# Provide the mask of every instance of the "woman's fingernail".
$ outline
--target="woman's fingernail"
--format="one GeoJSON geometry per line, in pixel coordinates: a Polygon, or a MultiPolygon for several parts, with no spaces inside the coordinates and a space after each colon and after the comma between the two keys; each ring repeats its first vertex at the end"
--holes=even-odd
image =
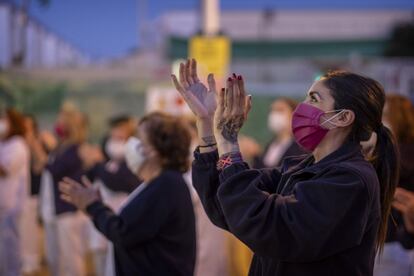
{"type": "Polygon", "coordinates": [[[242,76],[240,74],[238,77],[238,80],[242,80],[242,76]]]}
{"type": "Polygon", "coordinates": [[[230,77],[229,76],[228,81],[232,81],[232,78],[230,77]]]}
{"type": "Polygon", "coordinates": [[[237,78],[236,74],[234,73],[233,72],[233,77],[236,78],[237,78]]]}
{"type": "Polygon", "coordinates": [[[225,88],[222,88],[221,91],[224,92],[225,92],[225,88]]]}

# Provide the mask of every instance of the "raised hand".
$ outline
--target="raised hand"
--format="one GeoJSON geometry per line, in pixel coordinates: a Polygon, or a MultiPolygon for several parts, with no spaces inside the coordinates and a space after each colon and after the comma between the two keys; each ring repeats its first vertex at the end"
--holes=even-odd
{"type": "Polygon", "coordinates": [[[208,89],[199,79],[197,73],[197,64],[195,59],[190,59],[184,64],[180,63],[179,80],[178,82],[176,75],[171,75],[174,84],[179,93],[180,93],[196,117],[202,120],[208,120],[212,121],[216,107],[216,86],[213,74],[208,74],[208,89]]]}
{"type": "Polygon", "coordinates": [[[74,205],[81,210],[85,211],[87,206],[96,201],[100,200],[100,196],[98,190],[95,189],[87,178],[82,176],[82,182],[84,186],[77,182],[69,178],[65,177],[59,184],[59,189],[61,193],[61,198],[65,201],[74,205]]]}
{"type": "Polygon", "coordinates": [[[226,86],[228,87],[218,92],[218,98],[217,107],[214,118],[214,135],[217,141],[219,151],[219,155],[234,151],[239,151],[238,141],[237,141],[239,132],[243,125],[251,108],[251,96],[246,96],[243,78],[234,74],[233,77],[228,78],[226,86]]]}
{"type": "Polygon", "coordinates": [[[408,232],[413,233],[414,233],[414,193],[410,191],[406,190],[402,188],[397,188],[395,192],[394,199],[392,206],[403,214],[403,217],[406,228],[408,232]]]}

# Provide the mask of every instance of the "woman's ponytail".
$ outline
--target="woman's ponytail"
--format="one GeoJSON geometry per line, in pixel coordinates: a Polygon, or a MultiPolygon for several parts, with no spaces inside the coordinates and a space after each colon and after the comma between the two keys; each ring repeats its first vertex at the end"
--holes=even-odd
{"type": "Polygon", "coordinates": [[[372,163],[376,170],[380,185],[381,222],[378,230],[377,241],[377,250],[381,252],[386,238],[388,221],[391,209],[391,205],[399,175],[399,152],[395,138],[388,128],[381,124],[381,125],[377,130],[377,141],[373,156],[372,163]]]}

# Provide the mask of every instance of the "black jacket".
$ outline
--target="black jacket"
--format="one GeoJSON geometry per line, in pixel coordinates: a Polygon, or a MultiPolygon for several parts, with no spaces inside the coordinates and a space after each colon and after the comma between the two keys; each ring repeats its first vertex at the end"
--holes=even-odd
{"type": "Polygon", "coordinates": [[[249,169],[246,163],[235,163],[220,173],[216,170],[217,152],[200,154],[196,151],[193,166],[193,182],[208,215],[214,224],[229,231],[251,248],[255,254],[251,266],[249,275],[266,275],[300,276],[313,275],[317,276],[334,275],[372,275],[375,256],[375,242],[380,219],[379,184],[375,169],[363,158],[359,144],[347,144],[314,165],[312,156],[286,159],[280,171],[275,169],[249,169]]]}
{"type": "MultiPolygon", "coordinates": [[[[293,139],[292,140],[289,146],[278,161],[278,162],[272,165],[271,167],[279,167],[282,163],[283,160],[288,157],[301,155],[306,153],[293,139]]],[[[264,159],[270,147],[274,141],[273,139],[271,142],[267,144],[263,153],[263,154],[255,158],[254,159],[253,163],[253,167],[258,169],[262,168],[269,167],[264,164],[264,159]]]]}
{"type": "Polygon", "coordinates": [[[88,206],[87,211],[93,220],[96,228],[109,240],[113,243],[114,247],[116,276],[150,275],[181,275],[186,276],[193,275],[195,260],[196,245],[195,220],[190,194],[187,186],[181,174],[177,171],[164,171],[161,175],[151,181],[145,189],[128,203],[117,216],[113,211],[100,202],[96,202],[88,206]]]}

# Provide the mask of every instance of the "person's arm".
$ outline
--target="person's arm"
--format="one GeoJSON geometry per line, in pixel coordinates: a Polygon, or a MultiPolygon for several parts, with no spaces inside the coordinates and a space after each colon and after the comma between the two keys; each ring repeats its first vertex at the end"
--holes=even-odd
{"type": "MultiPolygon", "coordinates": [[[[217,169],[218,153],[217,151],[206,153],[200,153],[197,149],[194,154],[195,158],[192,165],[192,181],[201,201],[205,211],[212,223],[221,228],[228,230],[228,226],[219,201],[217,197],[217,192],[220,186],[219,176],[219,172],[217,169]]],[[[264,180],[258,188],[263,192],[268,193],[275,193],[281,176],[279,169],[262,169],[260,170],[251,170],[261,174],[264,180]]],[[[247,164],[243,163],[244,170],[250,170],[247,164]]]]}
{"type": "MultiPolygon", "coordinates": [[[[154,237],[165,223],[173,210],[173,206],[177,191],[170,187],[172,185],[161,185],[157,182],[153,182],[140,193],[139,197],[131,200],[125,207],[119,215],[116,214],[102,202],[99,193],[85,175],[82,179],[82,184],[69,178],[65,178],[59,183],[60,195],[63,200],[72,204],[89,215],[93,221],[96,228],[109,240],[124,247],[132,247],[139,243],[147,241],[154,237]]],[[[165,179],[157,181],[166,181],[165,179]]]]}
{"type": "Polygon", "coordinates": [[[316,261],[360,244],[367,227],[370,204],[369,194],[365,185],[359,176],[346,168],[336,167],[330,170],[315,180],[309,180],[297,183],[294,193],[288,196],[282,196],[277,194],[264,192],[260,187],[270,180],[257,170],[247,170],[246,165],[242,163],[236,163],[224,170],[220,176],[220,185],[217,196],[230,231],[254,251],[258,255],[276,258],[286,261],[316,261]]]}
{"type": "Polygon", "coordinates": [[[201,153],[197,149],[194,154],[195,158],[192,165],[192,183],[199,197],[205,211],[212,223],[221,228],[226,230],[228,229],[226,220],[224,216],[217,198],[217,190],[219,186],[219,175],[216,166],[218,155],[217,151],[205,153],[201,153]]]}
{"type": "Polygon", "coordinates": [[[124,247],[133,247],[140,243],[147,241],[155,237],[166,222],[171,213],[171,202],[173,193],[164,190],[160,192],[159,187],[152,187],[148,186],[142,193],[139,199],[132,200],[123,210],[119,215],[115,214],[109,207],[105,206],[102,202],[98,201],[88,206],[86,210],[92,219],[96,228],[109,240],[124,247]]]}
{"type": "Polygon", "coordinates": [[[33,165],[32,167],[35,173],[41,173],[47,163],[48,157],[48,155],[44,147],[41,143],[36,137],[31,137],[33,138],[27,138],[27,140],[29,147],[30,147],[33,161],[33,165]]]}
{"type": "Polygon", "coordinates": [[[402,213],[404,221],[404,228],[400,229],[399,228],[398,239],[405,249],[410,249],[414,248],[414,193],[405,189],[401,188],[397,188],[394,196],[394,200],[392,204],[394,208],[402,213]]]}

